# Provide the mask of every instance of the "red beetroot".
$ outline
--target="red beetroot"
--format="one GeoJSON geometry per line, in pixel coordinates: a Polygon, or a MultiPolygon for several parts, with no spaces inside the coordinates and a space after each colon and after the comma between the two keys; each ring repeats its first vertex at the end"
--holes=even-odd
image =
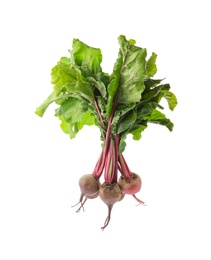
{"type": "Polygon", "coordinates": [[[93,175],[91,174],[84,174],[79,180],[79,185],[82,193],[86,196],[91,196],[91,197],[97,194],[99,190],[100,184],[99,180],[93,175]]]}
{"type": "Polygon", "coordinates": [[[134,194],[140,191],[142,184],[142,182],[140,176],[134,173],[133,172],[131,178],[126,178],[124,175],[120,176],[118,183],[121,188],[122,192],[125,194],[130,194],[128,195],[134,194]]]}
{"type": "Polygon", "coordinates": [[[92,174],[84,174],[79,180],[79,184],[81,192],[80,198],[78,203],[72,207],[79,205],[77,204],[81,203],[81,205],[77,211],[75,212],[79,212],[82,207],[83,209],[83,206],[85,203],[87,199],[93,199],[97,197],[98,195],[100,184],[99,180],[92,174]],[[84,197],[85,195],[85,199],[84,197]]]}
{"type": "Polygon", "coordinates": [[[131,177],[129,177],[129,178],[123,175],[119,178],[118,183],[121,188],[123,194],[125,194],[132,195],[140,204],[144,205],[145,203],[136,197],[135,194],[139,192],[141,188],[142,184],[142,183],[141,179],[139,175],[134,173],[131,173],[131,177]]]}
{"type": "Polygon", "coordinates": [[[105,228],[109,223],[111,216],[111,211],[113,206],[116,202],[121,201],[124,197],[124,195],[121,190],[120,186],[116,183],[111,183],[109,184],[105,182],[100,186],[99,192],[99,196],[104,203],[108,206],[108,215],[104,223],[104,226],[100,229],[104,230],[105,228]]]}

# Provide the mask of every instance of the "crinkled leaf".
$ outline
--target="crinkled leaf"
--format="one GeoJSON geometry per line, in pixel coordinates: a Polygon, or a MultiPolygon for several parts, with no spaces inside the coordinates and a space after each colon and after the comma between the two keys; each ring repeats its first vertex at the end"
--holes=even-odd
{"type": "Polygon", "coordinates": [[[147,78],[149,79],[145,79],[144,83],[145,85],[145,89],[143,93],[143,94],[148,92],[150,90],[155,87],[159,84],[160,84],[161,81],[163,81],[163,79],[157,79],[147,78]]]}
{"type": "Polygon", "coordinates": [[[62,121],[60,125],[60,126],[64,133],[68,134],[69,135],[71,139],[75,138],[76,134],[78,133],[77,124],[78,123],[72,124],[68,123],[64,120],[60,119],[62,121]]]}
{"type": "Polygon", "coordinates": [[[177,99],[176,97],[172,92],[168,91],[164,91],[163,93],[163,97],[167,100],[169,108],[169,109],[173,111],[174,109],[177,105],[177,99]]]}
{"type": "Polygon", "coordinates": [[[62,117],[66,122],[74,124],[74,123],[78,122],[83,118],[85,110],[84,105],[84,103],[80,100],[76,98],[72,97],[70,98],[69,98],[64,102],[63,102],[57,110],[55,115],[61,118],[62,115],[62,117]]]}
{"type": "Polygon", "coordinates": [[[138,119],[142,119],[151,114],[154,109],[158,106],[158,104],[154,102],[149,102],[147,103],[146,103],[137,107],[137,117],[138,119]]]}
{"type": "Polygon", "coordinates": [[[133,103],[128,105],[119,104],[116,109],[115,112],[112,122],[112,125],[118,124],[117,123],[120,119],[120,117],[124,115],[129,111],[133,109],[136,105],[137,104],[133,103]]]}
{"type": "Polygon", "coordinates": [[[36,108],[35,112],[38,116],[42,117],[49,105],[57,99],[59,98],[57,97],[56,97],[54,92],[52,92],[48,97],[40,106],[36,108]]]}
{"type": "Polygon", "coordinates": [[[96,78],[97,81],[102,81],[104,84],[107,89],[107,85],[108,86],[110,79],[110,75],[107,73],[105,73],[101,71],[102,72],[99,72],[97,73],[95,78],[96,78]]]}
{"type": "Polygon", "coordinates": [[[88,68],[92,73],[92,74],[96,75],[98,72],[102,70],[100,65],[102,61],[102,57],[101,50],[98,48],[94,48],[89,46],[77,39],[73,39],[72,48],[72,53],[71,51],[72,56],[73,61],[74,60],[75,65],[81,67],[81,70],[88,68]]]}
{"type": "Polygon", "coordinates": [[[164,95],[164,93],[168,92],[170,88],[170,85],[168,84],[163,84],[156,87],[161,88],[161,90],[153,97],[151,97],[151,101],[153,101],[159,103],[160,103],[160,102],[164,95]]]}
{"type": "Polygon", "coordinates": [[[96,97],[99,108],[100,108],[101,114],[105,120],[106,110],[106,101],[105,100],[102,96],[98,96],[96,97]]]}
{"type": "Polygon", "coordinates": [[[98,89],[99,92],[104,99],[108,98],[107,97],[106,87],[105,86],[103,82],[101,81],[99,81],[92,77],[87,77],[86,80],[88,82],[98,89]]]}
{"type": "Polygon", "coordinates": [[[125,131],[134,123],[135,123],[136,119],[137,119],[137,115],[135,111],[131,111],[127,113],[123,116],[122,116],[117,125],[117,130],[116,134],[119,134],[125,131]]]}
{"type": "Polygon", "coordinates": [[[44,114],[49,105],[54,102],[57,104],[61,104],[66,101],[67,98],[73,95],[69,94],[65,94],[61,93],[61,95],[57,96],[56,97],[55,92],[52,92],[47,98],[40,106],[36,108],[35,112],[38,116],[42,117],[44,114]]]}
{"type": "Polygon", "coordinates": [[[121,135],[121,138],[119,144],[119,154],[122,154],[124,151],[126,147],[126,140],[125,142],[126,138],[126,135],[121,135]]]}
{"type": "Polygon", "coordinates": [[[117,133],[117,127],[118,123],[122,120],[126,120],[123,117],[125,114],[134,109],[136,104],[134,103],[127,105],[120,104],[118,105],[116,111],[115,109],[115,113],[112,121],[112,133],[115,134],[117,133]]]}
{"type": "Polygon", "coordinates": [[[118,38],[120,46],[120,50],[122,51],[122,55],[123,61],[122,59],[121,76],[121,81],[118,82],[119,84],[118,102],[121,103],[127,104],[135,102],[139,102],[141,98],[141,95],[145,88],[144,81],[146,74],[146,60],[147,53],[145,48],[141,48],[131,44],[126,40],[125,36],[122,35],[118,38]]]}
{"type": "Polygon", "coordinates": [[[134,140],[139,140],[141,137],[142,132],[147,128],[147,120],[143,120],[142,123],[143,124],[137,124],[135,123],[130,126],[125,132],[121,133],[121,136],[119,144],[119,154],[123,153],[126,147],[126,141],[125,141],[128,134],[132,134],[134,140]]]}
{"type": "Polygon", "coordinates": [[[75,84],[73,92],[74,92],[80,95],[86,99],[92,102],[94,101],[94,94],[91,86],[88,82],[80,80],[81,81],[76,82],[76,84],[75,84]]]}
{"type": "Polygon", "coordinates": [[[167,101],[169,109],[173,111],[174,109],[177,105],[177,99],[175,95],[171,92],[169,91],[170,89],[170,85],[168,84],[164,84],[157,87],[162,87],[161,91],[159,91],[159,93],[155,96],[152,98],[151,97],[151,101],[153,101],[159,103],[163,97],[164,98],[167,100],[167,101]]]}
{"type": "Polygon", "coordinates": [[[123,58],[122,53],[123,52],[119,51],[117,60],[116,61],[114,65],[113,72],[111,75],[110,80],[110,82],[107,88],[108,95],[108,99],[106,109],[106,114],[107,118],[109,118],[111,114],[112,109],[117,91],[120,83],[121,75],[121,71],[123,64],[123,58]]]}
{"type": "Polygon", "coordinates": [[[145,118],[148,122],[153,123],[159,124],[165,126],[171,131],[173,130],[173,128],[174,124],[169,120],[171,119],[166,118],[166,116],[162,113],[159,111],[155,109],[151,114],[151,115],[145,118]]]}
{"type": "Polygon", "coordinates": [[[122,103],[126,105],[132,103],[139,102],[141,98],[141,95],[145,88],[144,80],[146,75],[146,61],[145,59],[147,54],[145,49],[135,46],[135,41],[131,40],[127,41],[124,35],[120,35],[118,39],[119,41],[120,48],[116,62],[114,66],[113,72],[111,76],[109,85],[108,86],[108,98],[107,113],[107,117],[109,117],[111,113],[112,108],[116,94],[118,94],[118,98],[117,103],[122,103]]]}
{"type": "Polygon", "coordinates": [[[76,98],[75,97],[71,97],[61,104],[59,108],[56,109],[56,111],[55,115],[61,120],[61,124],[60,125],[63,131],[70,136],[71,139],[75,137],[78,132],[82,129],[84,125],[92,125],[96,124],[96,119],[92,112],[91,111],[88,106],[89,106],[87,102],[76,98]]]}
{"type": "Polygon", "coordinates": [[[64,133],[68,134],[69,135],[71,139],[75,138],[75,137],[80,130],[86,125],[91,126],[91,125],[95,125],[95,118],[91,112],[89,111],[88,111],[84,113],[83,116],[80,121],[73,123],[68,122],[63,119],[64,118],[60,116],[59,119],[60,117],[61,122],[60,126],[64,133]]]}
{"type": "Polygon", "coordinates": [[[66,91],[68,87],[68,89],[73,88],[76,82],[77,82],[76,75],[76,71],[70,67],[70,59],[66,57],[62,57],[55,67],[53,67],[51,71],[51,83],[54,84],[54,89],[55,95],[59,95],[61,91],[66,91]]]}
{"type": "Polygon", "coordinates": [[[86,81],[86,80],[77,68],[71,66],[69,58],[63,57],[52,70],[51,74],[52,80],[51,82],[54,84],[54,89],[55,95],[59,95],[61,92],[65,92],[74,93],[78,95],[80,95],[91,101],[94,99],[94,95],[91,84],[86,81]]]}
{"type": "Polygon", "coordinates": [[[160,85],[158,86],[153,88],[148,91],[149,92],[143,93],[142,99],[144,102],[149,101],[153,98],[158,95],[158,94],[162,89],[162,85],[160,85]]]}
{"type": "Polygon", "coordinates": [[[94,115],[92,114],[90,110],[89,110],[85,113],[84,114],[84,115],[82,119],[78,122],[77,123],[78,129],[80,130],[84,127],[82,126],[88,125],[86,126],[91,126],[96,124],[96,119],[94,115]]]}
{"type": "Polygon", "coordinates": [[[136,140],[140,140],[142,135],[142,132],[147,128],[147,124],[142,124],[144,125],[141,125],[135,129],[136,130],[131,131],[132,136],[133,134],[133,139],[136,140]]]}
{"type": "Polygon", "coordinates": [[[157,70],[156,62],[157,54],[153,52],[151,56],[147,62],[146,65],[146,73],[148,77],[152,77],[156,74],[157,70]]]}

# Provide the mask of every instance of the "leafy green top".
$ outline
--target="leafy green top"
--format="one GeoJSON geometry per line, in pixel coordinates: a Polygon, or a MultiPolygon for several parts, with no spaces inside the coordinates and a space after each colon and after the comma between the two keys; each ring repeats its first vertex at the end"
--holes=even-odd
{"type": "Polygon", "coordinates": [[[120,47],[117,59],[114,65],[113,71],[111,75],[103,72],[101,67],[102,57],[101,50],[87,45],[77,39],[73,39],[72,48],[70,52],[70,57],[62,57],[59,61],[56,66],[52,68],[51,77],[51,82],[53,85],[53,91],[41,105],[37,108],[35,112],[38,116],[42,117],[50,104],[54,102],[59,106],[55,109],[55,114],[61,121],[61,127],[64,132],[70,135],[70,138],[74,138],[84,125],[94,125],[98,126],[101,132],[101,139],[105,140],[105,132],[107,128],[109,120],[111,121],[111,137],[119,134],[120,138],[119,154],[121,154],[125,147],[125,139],[128,134],[132,134],[134,140],[140,140],[142,131],[152,122],[165,126],[171,131],[173,130],[173,124],[160,110],[164,108],[159,104],[163,97],[167,100],[169,109],[173,111],[177,104],[176,96],[170,91],[170,84],[162,84],[163,79],[152,79],[157,71],[156,60],[157,56],[154,52],[147,61],[147,53],[146,49],[135,46],[135,40],[126,40],[125,36],[121,35],[118,38],[120,47]]]}

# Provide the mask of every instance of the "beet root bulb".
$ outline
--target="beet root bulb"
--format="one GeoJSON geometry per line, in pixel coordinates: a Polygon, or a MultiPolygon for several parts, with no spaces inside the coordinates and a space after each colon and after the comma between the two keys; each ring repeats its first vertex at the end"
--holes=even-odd
{"type": "Polygon", "coordinates": [[[104,226],[100,228],[102,229],[103,231],[108,224],[109,224],[111,216],[111,212],[114,204],[119,201],[121,201],[124,197],[124,195],[121,190],[120,186],[116,183],[114,183],[108,184],[104,182],[100,187],[99,192],[99,196],[104,203],[108,206],[108,215],[104,223],[104,226]]]}
{"type": "Polygon", "coordinates": [[[84,211],[84,205],[88,198],[89,199],[93,199],[98,197],[98,195],[100,184],[99,180],[93,175],[91,174],[84,174],[79,180],[79,185],[81,192],[80,198],[78,203],[72,207],[78,206],[76,205],[81,204],[77,211],[76,210],[77,214],[81,209],[82,207],[84,211]]]}
{"type": "Polygon", "coordinates": [[[137,198],[135,194],[139,192],[141,188],[142,184],[142,181],[139,175],[134,173],[133,172],[131,178],[126,178],[125,176],[121,176],[118,181],[118,183],[121,188],[123,194],[125,194],[132,195],[140,204],[145,205],[145,203],[141,200],[137,198]]]}
{"type": "Polygon", "coordinates": [[[119,179],[118,183],[121,188],[122,192],[122,193],[131,195],[136,193],[140,191],[142,184],[142,182],[140,176],[137,174],[133,173],[131,178],[126,178],[125,176],[121,176],[119,179]]]}
{"type": "Polygon", "coordinates": [[[98,194],[99,189],[100,185],[100,183],[99,181],[94,175],[90,174],[84,174],[79,180],[79,184],[82,195],[83,193],[86,196],[94,197],[97,193],[98,194]]]}

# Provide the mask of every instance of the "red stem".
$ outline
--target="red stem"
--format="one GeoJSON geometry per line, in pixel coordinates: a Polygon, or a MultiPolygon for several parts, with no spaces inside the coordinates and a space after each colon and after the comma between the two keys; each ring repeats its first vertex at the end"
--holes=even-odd
{"type": "Polygon", "coordinates": [[[106,183],[111,183],[113,179],[113,149],[112,140],[110,140],[109,147],[110,145],[109,150],[107,156],[106,155],[105,165],[104,178],[106,183]]]}
{"type": "Polygon", "coordinates": [[[121,173],[122,175],[123,173],[120,163],[118,161],[118,169],[121,173]]]}
{"type": "Polygon", "coordinates": [[[111,131],[111,126],[112,118],[110,118],[108,124],[107,130],[106,132],[106,136],[104,144],[104,147],[102,153],[102,160],[96,172],[97,177],[98,176],[101,176],[102,173],[105,165],[106,158],[109,148],[110,137],[111,131]]]}
{"type": "Polygon", "coordinates": [[[118,160],[119,142],[120,136],[118,135],[116,135],[114,141],[111,139],[110,138],[109,149],[108,153],[106,157],[105,168],[104,176],[105,178],[105,182],[108,183],[117,182],[118,174],[118,160]]]}
{"type": "Polygon", "coordinates": [[[105,123],[104,123],[100,109],[96,100],[94,100],[94,104],[100,119],[102,126],[106,127],[105,126],[105,123]]]}
{"type": "Polygon", "coordinates": [[[97,162],[93,172],[92,174],[99,179],[100,177],[99,173],[98,172],[99,167],[101,164],[102,163],[103,151],[102,151],[100,156],[97,162]]]}
{"type": "Polygon", "coordinates": [[[119,134],[115,136],[115,162],[114,177],[114,181],[117,182],[118,176],[117,177],[118,173],[118,163],[119,147],[120,136],[119,134]]]}
{"type": "Polygon", "coordinates": [[[125,160],[123,155],[121,155],[123,154],[119,155],[119,162],[121,166],[122,172],[123,175],[127,178],[131,178],[132,176],[132,174],[125,160]]]}

